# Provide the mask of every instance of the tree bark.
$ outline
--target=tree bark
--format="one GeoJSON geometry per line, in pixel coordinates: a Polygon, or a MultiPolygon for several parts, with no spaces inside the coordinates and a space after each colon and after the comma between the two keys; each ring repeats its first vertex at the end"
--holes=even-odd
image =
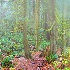
{"type": "Polygon", "coordinates": [[[27,34],[27,19],[26,21],[27,13],[27,0],[24,0],[23,2],[23,6],[24,10],[23,10],[22,11],[24,17],[24,20],[22,21],[23,27],[23,39],[24,37],[23,42],[24,46],[25,56],[27,59],[31,58],[31,56],[30,49],[28,45],[27,34]],[[23,12],[24,11],[24,13],[23,12]]]}
{"type": "Polygon", "coordinates": [[[53,26],[50,33],[50,43],[51,41],[50,45],[51,49],[51,53],[55,53],[56,49],[56,25],[55,12],[55,0],[50,0],[51,10],[51,16],[50,21],[51,19],[51,25],[53,25],[53,26]]]}
{"type": "Polygon", "coordinates": [[[35,32],[36,44],[35,46],[37,51],[38,51],[39,47],[39,36],[38,38],[39,34],[38,31],[39,33],[39,13],[40,9],[39,11],[40,7],[40,0],[36,0],[35,9],[35,32]]]}

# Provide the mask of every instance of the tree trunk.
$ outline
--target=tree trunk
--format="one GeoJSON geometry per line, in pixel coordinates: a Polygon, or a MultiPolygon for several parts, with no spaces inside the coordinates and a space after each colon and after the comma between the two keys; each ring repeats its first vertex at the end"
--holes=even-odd
{"type": "Polygon", "coordinates": [[[38,31],[39,33],[39,13],[40,9],[39,11],[40,7],[40,0],[36,0],[35,9],[35,32],[36,44],[35,46],[37,51],[38,51],[39,47],[39,36],[38,38],[39,34],[38,31]]]}
{"type": "Polygon", "coordinates": [[[55,12],[55,0],[50,0],[51,8],[51,19],[50,17],[51,21],[51,25],[53,25],[51,30],[50,39],[51,44],[50,45],[51,49],[51,53],[55,53],[56,49],[56,25],[55,12]]]}
{"type": "Polygon", "coordinates": [[[24,14],[22,9],[22,11],[24,18],[23,22],[22,20],[23,28],[23,36],[24,40],[23,41],[24,47],[25,55],[27,59],[31,58],[30,50],[28,45],[27,34],[27,19],[26,21],[27,13],[27,0],[24,0],[23,4],[24,12],[24,14]]]}

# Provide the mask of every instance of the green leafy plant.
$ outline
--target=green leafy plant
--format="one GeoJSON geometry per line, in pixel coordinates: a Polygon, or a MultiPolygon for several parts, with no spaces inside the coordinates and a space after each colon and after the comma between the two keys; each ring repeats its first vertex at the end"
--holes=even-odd
{"type": "Polygon", "coordinates": [[[66,59],[65,59],[61,62],[64,64],[68,64],[70,62],[66,59]]]}
{"type": "Polygon", "coordinates": [[[47,47],[45,46],[47,46],[51,43],[49,42],[48,42],[44,40],[43,40],[40,45],[42,49],[43,47],[43,49],[47,47]]]}
{"type": "Polygon", "coordinates": [[[9,52],[10,55],[13,51],[18,51],[20,52],[21,51],[22,51],[23,46],[24,46],[22,42],[23,38],[23,34],[21,33],[14,33],[8,32],[10,33],[7,33],[0,38],[0,49],[2,49],[2,52],[7,54],[9,52]],[[19,50],[20,48],[21,50],[20,51],[19,50]]]}
{"type": "Polygon", "coordinates": [[[4,58],[2,62],[1,61],[2,64],[3,69],[4,68],[8,68],[13,67],[13,65],[11,61],[9,56],[5,57],[7,58],[4,58]]]}
{"type": "Polygon", "coordinates": [[[63,70],[70,70],[70,68],[67,68],[67,67],[63,70]]]}
{"type": "Polygon", "coordinates": [[[47,56],[46,55],[46,60],[50,63],[59,57],[55,54],[51,54],[47,56]]]}

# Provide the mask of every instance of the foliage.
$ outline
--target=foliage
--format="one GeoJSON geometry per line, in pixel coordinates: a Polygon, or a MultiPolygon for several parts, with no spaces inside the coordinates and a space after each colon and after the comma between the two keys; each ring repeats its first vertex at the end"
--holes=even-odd
{"type": "Polygon", "coordinates": [[[63,52],[62,55],[64,58],[68,58],[69,56],[69,51],[66,51],[65,55],[63,52]]]}
{"type": "Polygon", "coordinates": [[[67,67],[63,70],[70,70],[70,68],[67,68],[67,67]]]}
{"type": "Polygon", "coordinates": [[[44,49],[45,47],[46,49],[46,46],[50,45],[50,42],[43,40],[42,42],[41,40],[40,47],[44,49]]]}
{"type": "Polygon", "coordinates": [[[18,51],[16,50],[21,51],[23,47],[24,47],[22,42],[23,38],[23,37],[22,33],[6,33],[6,35],[2,36],[0,40],[1,44],[0,45],[0,49],[1,47],[2,51],[6,51],[4,53],[10,52],[10,53],[14,51],[18,51]]]}
{"type": "Polygon", "coordinates": [[[69,63],[69,60],[65,59],[61,62],[65,65],[69,63]]]}
{"type": "Polygon", "coordinates": [[[51,55],[46,56],[46,60],[50,63],[54,61],[58,58],[58,55],[54,54],[49,54],[51,55]]]}
{"type": "MultiPolygon", "coordinates": [[[[68,64],[70,60],[70,57],[69,60],[67,60],[70,54],[70,49],[67,49],[68,52],[65,51],[66,48],[70,46],[70,20],[69,11],[70,13],[69,7],[70,7],[69,5],[70,1],[68,0],[64,1],[66,0],[60,0],[55,2],[55,0],[49,0],[51,1],[47,0],[48,1],[44,0],[32,0],[33,1],[29,0],[26,0],[26,3],[25,0],[1,0],[0,3],[0,16],[1,14],[0,19],[1,19],[0,22],[0,47],[1,51],[0,53],[0,57],[2,57],[2,54],[5,53],[10,56],[9,57],[10,61],[15,55],[19,56],[23,56],[25,51],[24,50],[24,43],[23,45],[24,36],[23,34],[24,30],[27,30],[27,36],[28,42],[28,46],[32,45],[36,47],[36,42],[37,40],[35,36],[37,36],[39,42],[38,44],[39,48],[44,49],[49,45],[53,45],[50,47],[53,47],[54,44],[54,48],[53,49],[51,48],[49,49],[53,50],[55,47],[55,49],[61,47],[59,48],[63,48],[61,49],[67,53],[65,54],[64,52],[62,55],[63,58],[66,58],[61,62],[64,64],[68,64]],[[27,27],[28,28],[24,29],[25,25],[24,27],[22,26],[26,24],[24,24],[26,21],[27,25],[27,27]],[[37,1],[41,1],[39,2],[36,4],[37,1]],[[35,33],[35,29],[36,31],[38,33],[35,33]],[[36,6],[37,4],[39,5],[37,6],[36,6]],[[35,1],[35,3],[33,2],[35,1]],[[39,4],[40,3],[40,6],[39,4]],[[25,19],[25,22],[24,21],[25,19]],[[35,28],[36,27],[38,28],[35,28]]],[[[50,54],[52,55],[46,56],[46,60],[48,60],[50,62],[54,61],[54,60],[59,57],[55,54],[50,54]]],[[[68,69],[67,67],[66,70],[68,69]]],[[[27,47],[26,45],[25,47],[27,47]]]]}
{"type": "MultiPolygon", "coordinates": [[[[57,61],[57,60],[56,61],[52,62],[53,65],[54,65],[54,67],[57,70],[63,69],[66,70],[69,69],[69,66],[70,66],[69,64],[69,60],[63,57],[62,57],[63,59],[61,61],[60,60],[57,61]]],[[[58,59],[59,59],[59,58],[58,59]]]]}
{"type": "Polygon", "coordinates": [[[8,68],[13,67],[11,60],[10,62],[11,57],[7,56],[8,57],[5,57],[1,63],[2,63],[2,67],[5,67],[3,68],[8,67],[10,67],[8,68]]]}
{"type": "Polygon", "coordinates": [[[28,45],[35,45],[35,37],[33,35],[29,35],[27,36],[28,40],[28,45]]]}

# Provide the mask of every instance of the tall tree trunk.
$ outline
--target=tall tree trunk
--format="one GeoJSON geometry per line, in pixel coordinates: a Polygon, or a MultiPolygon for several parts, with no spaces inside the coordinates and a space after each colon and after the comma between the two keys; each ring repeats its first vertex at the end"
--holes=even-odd
{"type": "Polygon", "coordinates": [[[35,32],[36,44],[35,46],[37,51],[38,51],[39,47],[39,36],[38,38],[39,34],[38,31],[39,33],[39,15],[40,9],[39,11],[40,7],[40,0],[36,0],[35,9],[35,32]]]}
{"type": "Polygon", "coordinates": [[[55,12],[55,0],[50,0],[51,10],[51,25],[53,25],[51,30],[50,39],[51,44],[50,45],[51,49],[51,53],[55,53],[56,49],[56,25],[55,12]]]}
{"type": "Polygon", "coordinates": [[[24,38],[23,36],[24,40],[23,41],[25,54],[26,58],[29,58],[27,59],[31,58],[30,50],[28,45],[27,34],[27,19],[26,21],[27,13],[27,0],[24,0],[23,3],[23,9],[25,10],[22,10],[22,12],[24,17],[24,21],[22,21],[23,27],[23,34],[24,38]],[[23,12],[24,11],[24,14],[23,12]]]}

